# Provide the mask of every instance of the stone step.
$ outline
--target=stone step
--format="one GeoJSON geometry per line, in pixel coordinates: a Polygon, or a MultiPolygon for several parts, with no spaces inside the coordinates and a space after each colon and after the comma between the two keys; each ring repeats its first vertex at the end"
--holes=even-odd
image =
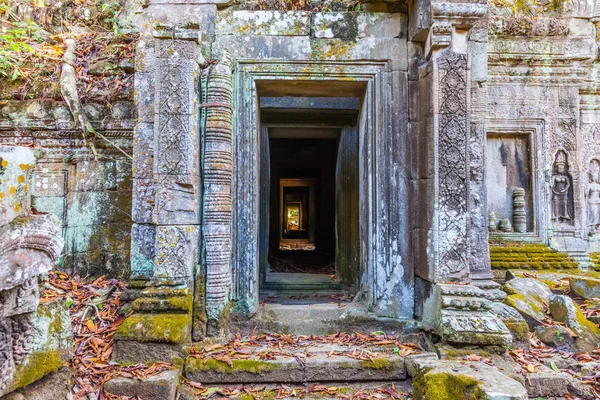
{"type": "Polygon", "coordinates": [[[239,360],[231,360],[230,364],[221,360],[188,357],[185,362],[184,373],[187,379],[204,384],[227,384],[274,383],[294,383],[342,381],[346,382],[386,380],[393,381],[406,379],[405,358],[397,355],[380,356],[370,361],[357,359],[342,355],[330,356],[321,352],[309,357],[285,357],[277,356],[273,360],[257,361],[251,359],[239,360]]]}
{"type": "Polygon", "coordinates": [[[120,377],[116,377],[111,379],[106,382],[104,387],[105,391],[115,396],[119,396],[127,398],[136,398],[140,400],[175,400],[177,392],[177,386],[179,383],[179,370],[170,370],[142,379],[136,379],[120,377]]]}
{"type": "Polygon", "coordinates": [[[412,386],[410,380],[402,381],[373,381],[352,383],[342,382],[328,382],[327,385],[309,383],[296,385],[274,384],[241,385],[237,384],[203,385],[201,391],[182,382],[178,388],[179,400],[195,400],[208,397],[206,393],[217,393],[212,396],[218,398],[230,398],[241,399],[245,398],[264,399],[291,399],[314,400],[342,398],[362,399],[366,398],[381,399],[411,399],[412,386]],[[392,397],[391,393],[398,394],[392,397]]]}
{"type": "Polygon", "coordinates": [[[247,320],[231,321],[229,330],[234,334],[249,335],[273,332],[288,333],[293,333],[297,335],[319,335],[335,333],[340,331],[347,332],[357,331],[362,332],[384,331],[391,335],[400,335],[416,331],[416,321],[379,317],[369,311],[365,305],[358,303],[326,303],[304,304],[289,304],[267,303],[260,306],[253,317],[247,320]]]}

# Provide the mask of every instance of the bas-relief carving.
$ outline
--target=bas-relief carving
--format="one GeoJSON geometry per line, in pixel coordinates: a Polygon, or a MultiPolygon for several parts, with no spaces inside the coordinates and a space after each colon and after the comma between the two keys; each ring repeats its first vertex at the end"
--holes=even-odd
{"type": "MultiPolygon", "coordinates": [[[[0,396],[5,395],[6,385],[11,378],[15,368],[31,353],[35,331],[31,315],[37,309],[39,301],[38,276],[49,271],[58,260],[65,243],[60,236],[58,218],[49,214],[32,214],[30,208],[30,192],[24,194],[24,203],[28,206],[16,209],[17,215],[11,220],[0,221],[0,295],[0,396]]],[[[18,175],[4,171],[2,185],[15,185],[19,182],[31,186],[32,174],[35,165],[23,160],[34,160],[30,148],[0,147],[0,159],[10,159],[4,165],[15,164],[20,166],[18,175]],[[14,154],[20,155],[22,164],[14,154]],[[31,157],[26,157],[25,153],[31,153],[31,157]]]]}
{"type": "Polygon", "coordinates": [[[551,179],[551,210],[552,220],[561,224],[573,225],[574,221],[573,185],[572,176],[569,171],[569,163],[567,153],[560,149],[556,154],[553,166],[553,173],[551,179]]]}
{"type": "Polygon", "coordinates": [[[587,213],[588,217],[587,222],[588,228],[590,233],[595,233],[600,232],[600,159],[594,159],[590,161],[588,176],[589,181],[586,189],[587,207],[587,213]]]}
{"type": "Polygon", "coordinates": [[[439,240],[440,251],[439,258],[439,270],[435,273],[440,273],[447,278],[462,278],[468,274],[467,256],[468,252],[468,176],[469,166],[467,152],[469,127],[468,120],[468,55],[447,51],[438,61],[438,79],[439,83],[438,96],[438,131],[439,142],[438,146],[439,168],[439,227],[440,231],[439,240]]]}

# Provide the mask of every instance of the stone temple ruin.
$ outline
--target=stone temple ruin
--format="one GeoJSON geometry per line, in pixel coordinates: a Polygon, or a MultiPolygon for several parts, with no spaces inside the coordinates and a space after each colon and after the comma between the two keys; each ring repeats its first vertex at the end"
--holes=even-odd
{"type": "MultiPolygon", "coordinates": [[[[128,279],[127,308],[131,313],[117,332],[113,357],[121,363],[149,362],[183,357],[190,343],[255,330],[312,334],[348,329],[388,330],[399,334],[423,330],[447,343],[507,347],[516,341],[515,321],[523,319],[498,305],[515,300],[499,289],[509,269],[529,269],[537,273],[600,270],[600,101],[598,47],[600,3],[589,0],[570,0],[563,9],[528,17],[485,2],[398,1],[364,2],[360,11],[258,9],[223,0],[148,0],[132,16],[138,35],[133,72],[133,92],[116,94],[111,109],[90,98],[84,105],[45,100],[6,100],[0,107],[0,144],[36,147],[30,189],[4,194],[1,221],[6,232],[24,231],[14,246],[1,236],[0,247],[20,254],[29,264],[21,275],[11,268],[0,271],[0,291],[38,293],[33,281],[62,255],[62,270],[128,279]],[[83,110],[84,118],[112,147],[97,137],[95,150],[87,146],[72,108],[83,110]],[[345,296],[353,301],[343,309],[324,300],[310,306],[301,296],[345,296]],[[28,215],[27,192],[36,211],[53,214],[28,215]]],[[[0,326],[17,327],[38,304],[29,302],[2,312],[0,326]]],[[[34,157],[23,147],[1,148],[10,169],[14,157],[34,157]]],[[[4,251],[1,265],[15,263],[4,251]]]]}

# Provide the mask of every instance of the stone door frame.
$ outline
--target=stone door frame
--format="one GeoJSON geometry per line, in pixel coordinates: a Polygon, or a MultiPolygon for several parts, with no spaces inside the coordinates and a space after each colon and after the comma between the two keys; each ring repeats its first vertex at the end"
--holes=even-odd
{"type": "Polygon", "coordinates": [[[234,128],[233,229],[233,274],[232,297],[240,314],[253,314],[258,305],[260,275],[259,252],[259,195],[260,129],[257,81],[335,81],[364,82],[365,90],[359,117],[359,158],[360,272],[360,290],[365,301],[382,315],[412,318],[414,299],[414,276],[407,249],[399,245],[402,236],[410,235],[408,223],[402,231],[401,211],[398,203],[401,193],[407,193],[408,182],[398,182],[393,173],[399,165],[392,143],[399,141],[401,127],[394,124],[393,118],[400,113],[401,101],[391,101],[407,94],[400,84],[394,85],[389,61],[327,61],[237,60],[234,70],[234,128]],[[397,315],[400,308],[403,315],[397,315]]]}
{"type": "Polygon", "coordinates": [[[502,235],[502,239],[507,240],[513,239],[517,241],[538,240],[548,244],[548,230],[549,202],[544,174],[544,165],[548,164],[544,156],[546,154],[545,123],[543,119],[520,119],[516,120],[498,119],[493,118],[486,121],[486,140],[488,135],[506,136],[510,135],[527,137],[530,148],[530,162],[532,186],[533,191],[532,195],[533,217],[533,231],[525,233],[512,233],[502,235]]]}

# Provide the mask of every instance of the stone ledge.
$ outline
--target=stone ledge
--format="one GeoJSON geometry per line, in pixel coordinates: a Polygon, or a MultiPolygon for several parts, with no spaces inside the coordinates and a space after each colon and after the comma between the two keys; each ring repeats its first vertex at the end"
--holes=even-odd
{"type": "Polygon", "coordinates": [[[188,357],[185,364],[185,375],[188,379],[205,384],[228,383],[256,383],[303,382],[351,381],[403,380],[407,377],[406,372],[404,358],[394,355],[387,357],[383,356],[370,361],[363,361],[344,356],[337,356],[329,357],[325,354],[319,354],[314,357],[304,358],[304,365],[292,357],[277,357],[273,360],[266,361],[244,360],[233,360],[231,366],[225,362],[212,359],[200,359],[188,357]]]}

